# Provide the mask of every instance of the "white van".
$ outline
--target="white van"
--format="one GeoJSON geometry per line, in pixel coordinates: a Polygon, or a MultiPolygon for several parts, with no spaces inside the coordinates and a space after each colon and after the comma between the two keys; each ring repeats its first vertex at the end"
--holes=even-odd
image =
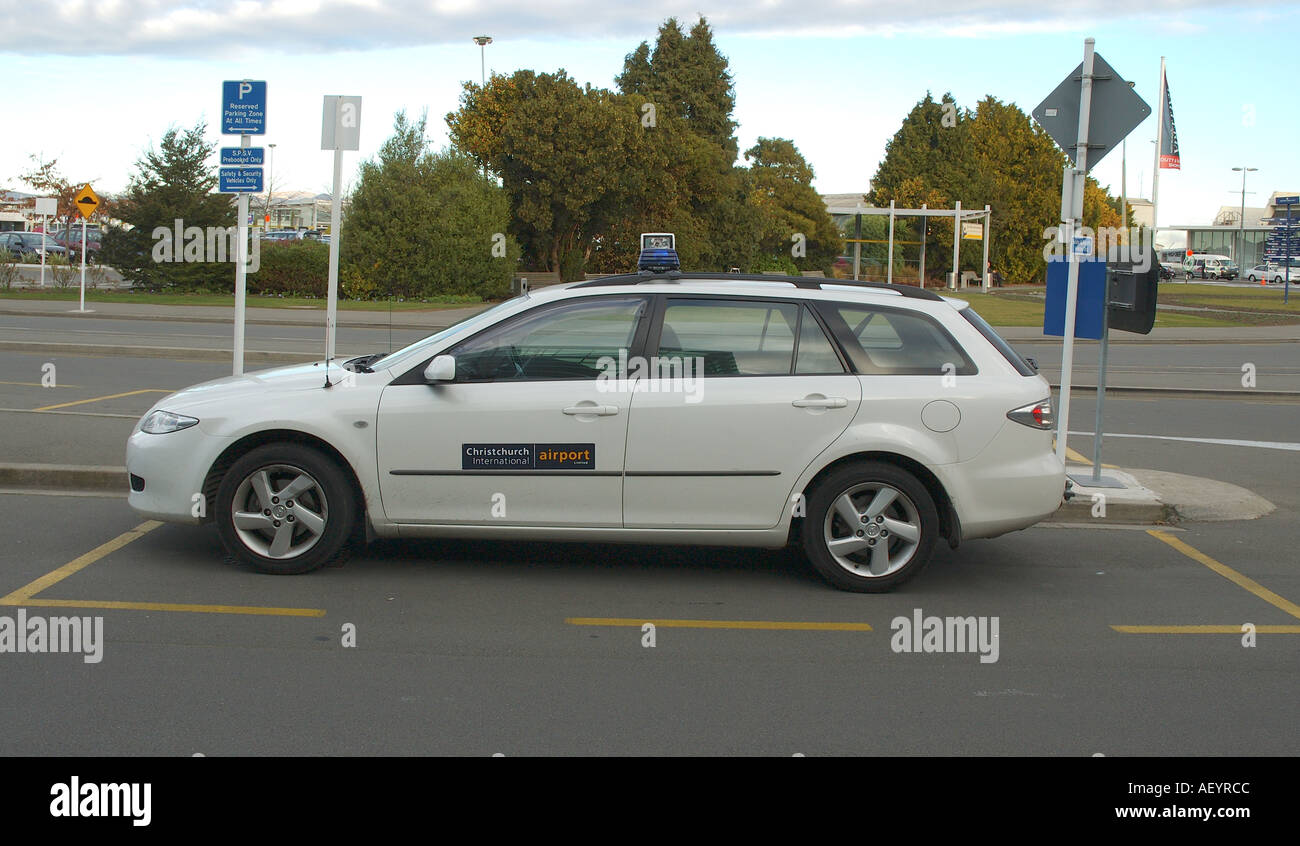
{"type": "Polygon", "coordinates": [[[1197,278],[1206,279],[1235,279],[1240,271],[1228,256],[1213,254],[1194,254],[1186,257],[1183,263],[1183,269],[1187,279],[1197,278]]]}

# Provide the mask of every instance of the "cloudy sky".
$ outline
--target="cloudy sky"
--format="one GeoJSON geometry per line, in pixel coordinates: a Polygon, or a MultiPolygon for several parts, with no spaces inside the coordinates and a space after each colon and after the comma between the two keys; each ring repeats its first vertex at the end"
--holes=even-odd
{"type": "MultiPolygon", "coordinates": [[[[211,0],[0,0],[0,73],[6,118],[0,130],[0,187],[26,190],[20,178],[32,154],[57,159],[65,176],[111,193],[123,189],[140,154],[169,128],[207,121],[210,138],[218,141],[221,80],[247,78],[268,81],[268,134],[254,143],[275,143],[275,189],[328,191],[332,155],[319,150],[321,99],[326,93],[362,96],[362,151],[345,156],[345,175],[383,143],[397,110],[428,111],[434,143],[446,143],[444,114],[456,108],[462,81],[480,78],[480,50],[471,37],[488,34],[487,72],[565,69],[579,81],[610,87],[627,55],[671,14],[688,25],[703,13],[734,73],[741,150],[760,136],[792,137],[814,167],[820,192],[864,191],[901,119],[926,92],[951,92],[964,107],[989,94],[1031,111],[1082,58],[1084,37],[1095,37],[1097,50],[1156,110],[1160,56],[1166,56],[1183,169],[1161,172],[1160,224],[1208,223],[1220,206],[1240,203],[1241,180],[1232,166],[1252,166],[1246,205],[1259,205],[1275,190],[1300,191],[1300,111],[1296,107],[1293,64],[1300,46],[1300,4],[1270,2],[1171,2],[972,0],[900,3],[895,0],[704,0],[634,4],[588,0],[211,0]]],[[[1129,195],[1150,197],[1155,116],[1128,136],[1129,195]]],[[[1121,156],[1116,150],[1092,172],[1118,194],[1121,156]]]]}

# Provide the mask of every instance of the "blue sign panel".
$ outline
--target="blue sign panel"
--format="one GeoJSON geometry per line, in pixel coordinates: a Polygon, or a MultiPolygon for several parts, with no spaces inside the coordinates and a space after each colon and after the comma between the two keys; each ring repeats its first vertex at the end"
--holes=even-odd
{"type": "Polygon", "coordinates": [[[257,193],[263,191],[263,170],[259,167],[220,167],[219,172],[219,193],[257,193]]]}
{"type": "MultiPolygon", "coordinates": [[[[1107,280],[1106,262],[1097,260],[1079,261],[1078,286],[1075,327],[1075,338],[1101,339],[1107,280]]],[[[1066,306],[1068,282],[1068,263],[1060,258],[1048,261],[1046,304],[1042,334],[1052,336],[1064,336],[1066,306]]]]}
{"type": "Polygon", "coordinates": [[[263,81],[237,80],[239,81],[224,81],[222,85],[222,134],[232,135],[247,134],[266,134],[266,126],[267,83],[263,81]]]}
{"type": "Polygon", "coordinates": [[[264,164],[264,148],[260,147],[222,147],[220,151],[220,164],[224,166],[259,166],[264,164]]]}
{"type": "Polygon", "coordinates": [[[1300,196],[1296,195],[1292,195],[1288,196],[1278,196],[1275,201],[1277,205],[1295,205],[1300,204],[1300,196]]]}

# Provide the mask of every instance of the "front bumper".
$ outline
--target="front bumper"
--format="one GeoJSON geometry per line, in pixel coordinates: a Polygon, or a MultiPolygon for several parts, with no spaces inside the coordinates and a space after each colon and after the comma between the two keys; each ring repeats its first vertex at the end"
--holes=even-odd
{"type": "Polygon", "coordinates": [[[143,490],[129,490],[128,505],[142,516],[162,521],[195,524],[201,523],[214,504],[203,500],[203,482],[225,441],[203,434],[200,425],[179,431],[158,435],[135,431],[128,440],[126,462],[128,477],[135,476],[143,480],[143,490]]]}

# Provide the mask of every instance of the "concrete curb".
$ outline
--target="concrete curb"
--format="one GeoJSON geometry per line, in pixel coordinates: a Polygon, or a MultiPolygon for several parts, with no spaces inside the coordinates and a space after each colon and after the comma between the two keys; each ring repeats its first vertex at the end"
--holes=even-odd
{"type": "Polygon", "coordinates": [[[65,465],[47,464],[0,464],[0,487],[90,491],[125,491],[128,486],[127,468],[120,466],[65,465]]]}

